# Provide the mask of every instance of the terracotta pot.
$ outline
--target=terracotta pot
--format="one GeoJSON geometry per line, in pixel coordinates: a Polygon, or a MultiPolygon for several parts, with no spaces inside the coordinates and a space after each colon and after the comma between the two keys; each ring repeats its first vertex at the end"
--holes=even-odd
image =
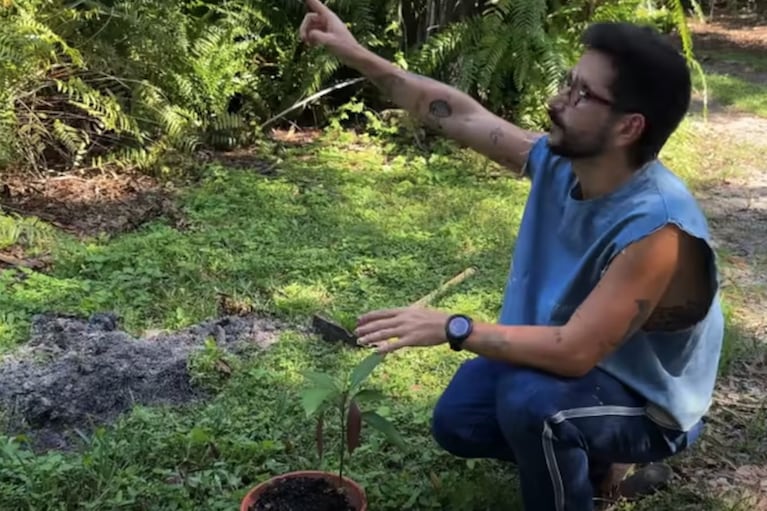
{"type": "MultiPolygon", "coordinates": [[[[319,471],[295,471],[270,478],[252,489],[246,494],[241,503],[240,511],[250,511],[250,507],[256,503],[261,495],[265,492],[267,488],[273,484],[286,479],[295,478],[315,478],[324,479],[331,483],[333,486],[338,487],[339,481],[338,473],[334,473],[319,471]]],[[[359,484],[350,479],[343,477],[343,486],[350,504],[358,511],[367,511],[367,502],[365,492],[359,484]]]]}

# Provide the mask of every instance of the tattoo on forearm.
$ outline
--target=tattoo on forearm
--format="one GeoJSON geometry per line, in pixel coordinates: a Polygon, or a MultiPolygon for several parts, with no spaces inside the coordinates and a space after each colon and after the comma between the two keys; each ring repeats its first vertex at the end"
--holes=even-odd
{"type": "Polygon", "coordinates": [[[502,131],[501,128],[497,127],[490,132],[490,137],[493,143],[493,145],[497,145],[499,142],[504,136],[502,131]]]}
{"type": "Polygon", "coordinates": [[[431,79],[412,73],[405,73],[393,73],[370,77],[371,82],[391,100],[407,108],[421,118],[426,125],[434,129],[442,130],[441,120],[449,118],[453,115],[453,108],[447,99],[432,99],[434,94],[416,91],[417,97],[414,105],[404,99],[411,99],[413,91],[408,89],[408,79],[427,80],[431,79]]]}
{"type": "Polygon", "coordinates": [[[562,329],[560,328],[556,328],[555,331],[555,341],[557,344],[561,344],[563,340],[562,331],[562,329]]]}
{"type": "Polygon", "coordinates": [[[452,115],[452,108],[448,102],[444,100],[440,99],[431,102],[429,106],[429,114],[434,117],[441,119],[447,118],[452,115]]]}
{"type": "Polygon", "coordinates": [[[636,301],[637,308],[637,312],[630,323],[629,326],[619,342],[621,342],[625,340],[643,326],[651,312],[650,303],[648,300],[642,299],[637,299],[636,301]]]}

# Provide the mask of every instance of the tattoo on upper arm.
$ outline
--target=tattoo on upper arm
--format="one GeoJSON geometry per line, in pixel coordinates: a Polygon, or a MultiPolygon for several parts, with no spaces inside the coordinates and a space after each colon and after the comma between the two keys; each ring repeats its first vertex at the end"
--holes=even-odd
{"type": "Polygon", "coordinates": [[[657,307],[652,313],[645,324],[645,328],[649,330],[667,331],[682,330],[693,326],[704,318],[708,310],[708,303],[701,301],[688,301],[687,303],[663,307],[657,307]]]}
{"type": "Polygon", "coordinates": [[[619,341],[620,342],[625,340],[643,326],[652,311],[651,309],[649,300],[641,299],[635,300],[637,308],[637,312],[632,319],[625,333],[619,341]]]}
{"type": "Polygon", "coordinates": [[[495,127],[490,133],[490,137],[493,143],[493,145],[497,145],[500,140],[504,137],[502,130],[500,127],[495,127]]]}

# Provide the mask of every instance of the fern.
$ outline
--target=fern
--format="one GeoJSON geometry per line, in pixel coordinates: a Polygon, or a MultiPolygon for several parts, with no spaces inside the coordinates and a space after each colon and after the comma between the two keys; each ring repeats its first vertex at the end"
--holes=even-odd
{"type": "MultiPolygon", "coordinates": [[[[306,9],[302,0],[217,1],[211,0],[90,0],[81,3],[62,0],[15,0],[0,12],[0,135],[7,143],[0,147],[0,164],[16,163],[41,172],[105,166],[151,169],[170,151],[190,152],[202,146],[225,148],[248,142],[252,127],[332,84],[357,74],[341,66],[328,52],[308,49],[295,34],[306,9]]],[[[689,64],[703,76],[694,54],[681,0],[637,0],[548,2],[544,0],[434,0],[424,3],[413,0],[327,0],[363,44],[413,70],[446,81],[475,96],[493,110],[532,127],[545,123],[545,100],[555,89],[562,72],[578,55],[580,33],[590,21],[632,19],[678,29],[689,64]],[[415,33],[417,41],[406,41],[405,33],[415,33]]],[[[320,119],[335,108],[321,108],[338,99],[335,93],[323,97],[315,115],[320,119]]]]}
{"type": "Polygon", "coordinates": [[[479,16],[457,23],[429,39],[414,58],[420,72],[439,76],[460,88],[477,96],[491,108],[500,113],[509,112],[525,102],[525,97],[542,88],[548,90],[561,74],[562,60],[557,54],[555,44],[546,31],[547,4],[545,0],[500,0],[485,9],[479,16]]]}
{"type": "MultiPolygon", "coordinates": [[[[683,51],[689,65],[698,75],[702,81],[703,89],[702,93],[703,97],[703,107],[704,119],[708,114],[708,87],[705,72],[700,64],[694,56],[692,36],[687,22],[687,18],[684,6],[681,0],[667,0],[670,5],[673,20],[681,38],[683,51]]],[[[695,12],[701,14],[701,8],[696,0],[691,0],[695,12]]]]}

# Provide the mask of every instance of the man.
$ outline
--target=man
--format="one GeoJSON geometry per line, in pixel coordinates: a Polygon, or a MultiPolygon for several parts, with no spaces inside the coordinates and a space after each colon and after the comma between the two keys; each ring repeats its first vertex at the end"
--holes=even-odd
{"type": "Polygon", "coordinates": [[[462,365],[435,407],[432,434],[441,446],[458,457],[506,459],[517,463],[525,509],[533,511],[593,510],[595,493],[608,481],[613,465],[654,462],[670,457],[691,445],[699,435],[714,387],[724,330],[716,263],[704,216],[683,183],[658,161],[657,155],[686,113],[691,93],[690,75],[684,59],[655,32],[625,23],[595,24],[582,36],[586,50],[559,93],[548,102],[552,126],[549,134],[531,133],[497,117],[467,95],[444,84],[405,72],[362,47],[335,14],[317,0],[307,0],[309,11],[299,31],[307,44],[324,46],[347,65],[356,68],[398,104],[431,127],[531,179],[531,190],[520,228],[498,325],[475,322],[469,317],[413,307],[374,311],[361,317],[356,332],[362,345],[376,345],[382,353],[402,348],[444,345],[478,355],[462,365]]]}

